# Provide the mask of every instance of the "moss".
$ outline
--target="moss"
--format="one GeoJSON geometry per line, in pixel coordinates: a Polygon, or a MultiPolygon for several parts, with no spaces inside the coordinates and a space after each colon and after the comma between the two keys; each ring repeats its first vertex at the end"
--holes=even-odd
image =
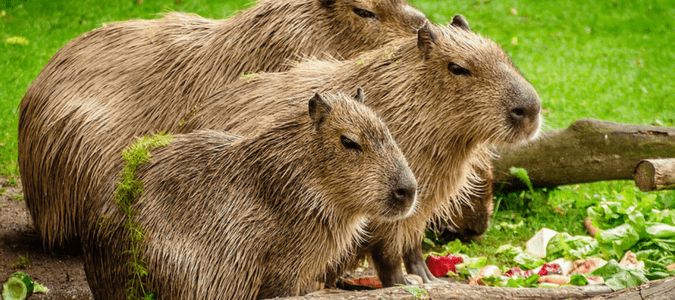
{"type": "Polygon", "coordinates": [[[133,201],[141,196],[144,190],[142,182],[136,178],[138,168],[143,164],[151,161],[151,150],[160,147],[168,145],[173,139],[170,135],[158,134],[154,134],[153,136],[140,138],[129,147],[124,150],[123,155],[126,164],[121,173],[117,188],[114,193],[113,198],[123,212],[127,216],[124,225],[128,232],[129,248],[124,253],[130,256],[128,264],[131,270],[125,289],[127,299],[154,299],[155,295],[147,293],[143,280],[147,273],[146,264],[141,258],[144,252],[142,246],[143,241],[146,237],[144,231],[135,219],[138,212],[132,209],[133,201]]]}
{"type": "Polygon", "coordinates": [[[16,262],[11,264],[11,268],[14,269],[27,269],[32,267],[31,263],[27,255],[26,256],[20,255],[19,256],[19,261],[16,262]]]}
{"type": "Polygon", "coordinates": [[[258,76],[265,74],[266,73],[261,71],[257,73],[246,74],[242,74],[242,77],[241,75],[240,80],[246,80],[246,83],[250,83],[252,79],[258,76]]]}

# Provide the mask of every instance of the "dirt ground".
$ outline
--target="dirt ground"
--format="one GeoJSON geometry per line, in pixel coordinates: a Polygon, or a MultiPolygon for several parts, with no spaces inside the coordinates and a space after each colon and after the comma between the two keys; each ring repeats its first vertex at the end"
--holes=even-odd
{"type": "Polygon", "coordinates": [[[33,228],[31,220],[23,199],[19,181],[18,186],[9,186],[7,178],[0,178],[0,282],[4,282],[10,275],[16,272],[23,272],[29,275],[35,281],[49,288],[50,292],[46,294],[35,294],[27,299],[93,299],[87,283],[83,267],[82,257],[76,253],[67,254],[61,253],[49,253],[44,251],[40,240],[33,228]],[[20,256],[27,257],[30,263],[25,269],[17,268],[12,268],[12,265],[20,261],[20,256]]]}

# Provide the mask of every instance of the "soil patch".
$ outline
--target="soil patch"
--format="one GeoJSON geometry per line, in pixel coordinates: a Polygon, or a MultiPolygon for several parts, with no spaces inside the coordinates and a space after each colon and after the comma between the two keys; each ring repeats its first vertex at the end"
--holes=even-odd
{"type": "Polygon", "coordinates": [[[21,187],[18,181],[15,186],[6,178],[0,178],[0,227],[0,282],[4,282],[8,276],[16,272],[23,272],[30,276],[33,280],[49,288],[50,292],[46,294],[35,294],[27,299],[93,299],[84,272],[82,256],[77,253],[50,253],[45,251],[39,237],[33,228],[32,222],[24,201],[21,187]],[[30,265],[26,264],[25,269],[17,268],[12,268],[12,264],[21,261],[22,257],[27,257],[30,265]]]}

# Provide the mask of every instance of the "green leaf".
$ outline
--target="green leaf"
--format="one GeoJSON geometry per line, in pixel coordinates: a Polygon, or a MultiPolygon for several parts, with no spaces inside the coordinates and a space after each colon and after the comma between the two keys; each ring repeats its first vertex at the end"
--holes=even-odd
{"type": "Polygon", "coordinates": [[[563,257],[569,260],[584,259],[594,255],[599,252],[598,242],[593,238],[586,236],[571,236],[567,233],[561,232],[552,237],[549,241],[546,248],[547,252],[547,260],[551,260],[563,257]]]}
{"type": "Polygon", "coordinates": [[[513,258],[513,261],[517,263],[519,267],[520,267],[524,270],[530,270],[538,267],[544,264],[545,262],[544,260],[537,258],[534,257],[527,253],[521,253],[519,254],[513,258]]]}
{"type": "Polygon", "coordinates": [[[596,233],[596,239],[604,257],[608,259],[614,258],[619,259],[623,256],[624,252],[639,242],[640,237],[637,231],[630,224],[624,224],[609,230],[602,230],[596,233]]]}
{"type": "Polygon", "coordinates": [[[436,246],[434,242],[430,239],[426,237],[423,240],[423,242],[431,247],[435,247],[436,246]]]}
{"type": "Polygon", "coordinates": [[[501,254],[510,259],[522,253],[523,253],[523,249],[520,247],[515,247],[510,244],[506,244],[499,247],[495,254],[501,254]]]}
{"type": "Polygon", "coordinates": [[[532,183],[531,182],[529,176],[527,172],[524,168],[520,168],[512,167],[509,170],[510,174],[514,175],[526,184],[530,191],[530,192],[534,192],[532,183]]]}
{"type": "Polygon", "coordinates": [[[675,226],[673,226],[661,223],[655,223],[649,222],[646,227],[646,231],[649,236],[655,238],[675,238],[675,226]]]}
{"type": "Polygon", "coordinates": [[[49,289],[41,284],[34,282],[33,291],[33,293],[40,293],[47,294],[49,291],[49,289]]]}
{"type": "Polygon", "coordinates": [[[575,274],[570,276],[570,281],[569,283],[576,286],[584,286],[588,284],[588,281],[586,277],[582,274],[575,274]]]}
{"type": "Polygon", "coordinates": [[[605,282],[605,284],[614,290],[637,286],[648,281],[643,270],[630,269],[626,269],[620,266],[616,260],[612,260],[600,268],[599,268],[588,274],[590,276],[599,276],[603,278],[605,282]]]}

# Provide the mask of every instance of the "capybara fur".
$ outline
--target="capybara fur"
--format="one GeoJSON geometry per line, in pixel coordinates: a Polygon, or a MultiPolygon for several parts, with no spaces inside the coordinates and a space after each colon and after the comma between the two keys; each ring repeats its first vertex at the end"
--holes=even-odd
{"type": "Polygon", "coordinates": [[[282,107],[302,109],[297,103],[298,95],[308,96],[312,90],[329,91],[345,91],[362,85],[369,99],[368,105],[386,121],[392,134],[406,156],[420,185],[420,203],[415,214],[406,219],[385,223],[374,220],[369,225],[370,239],[360,250],[371,255],[378,275],[386,287],[404,281],[400,265],[404,254],[407,271],[433,280],[422,258],[421,245],[426,222],[434,216],[447,215],[459,205],[471,188],[471,182],[479,182],[473,169],[487,169],[487,143],[503,144],[517,143],[533,137],[539,131],[540,117],[540,102],[535,90],[513,65],[500,46],[454,23],[447,27],[432,27],[429,23],[420,29],[417,37],[398,40],[384,48],[372,51],[347,61],[330,61],[308,60],[287,72],[263,74],[222,88],[201,107],[179,130],[186,132],[207,128],[230,131],[239,135],[254,131],[264,119],[282,107]]]}
{"type": "MultiPolygon", "coordinates": [[[[146,293],[156,293],[158,299],[256,299],[303,294],[310,284],[324,274],[328,265],[348,255],[362,238],[367,221],[373,219],[386,222],[407,216],[415,209],[417,183],[402,153],[382,121],[366,106],[343,94],[316,95],[309,100],[300,101],[305,110],[283,110],[253,134],[239,138],[220,131],[208,130],[176,135],[170,145],[152,150],[152,161],[138,167],[137,178],[143,183],[143,195],[134,201],[135,219],[146,234],[143,260],[147,262],[146,293]]],[[[115,176],[110,176],[100,196],[108,202],[102,203],[104,216],[94,216],[89,237],[83,243],[87,278],[96,299],[123,299],[128,274],[127,233],[122,228],[124,216],[111,197],[117,185],[115,176]]],[[[114,168],[119,173],[123,165],[114,168]]]]}
{"type": "Polygon", "coordinates": [[[484,169],[475,169],[480,181],[476,183],[474,190],[474,194],[469,195],[470,199],[469,203],[462,202],[459,211],[453,211],[451,216],[440,217],[430,226],[436,233],[440,237],[446,241],[453,241],[458,238],[463,242],[467,242],[480,240],[489,227],[491,215],[493,214],[494,208],[492,182],[493,184],[493,177],[492,168],[484,169]]]}
{"type": "Polygon", "coordinates": [[[294,65],[287,60],[305,57],[334,57],[346,59],[368,50],[375,49],[401,36],[412,36],[427,18],[403,0],[263,0],[229,19],[213,20],[190,14],[171,13],[158,20],[134,20],[109,24],[82,35],[70,42],[56,53],[32,84],[22,100],[19,124],[19,163],[26,201],[36,229],[49,249],[76,241],[81,204],[92,199],[100,178],[111,161],[134,136],[145,135],[155,130],[170,132],[178,127],[183,118],[199,107],[199,101],[210,95],[214,89],[250,73],[282,71],[294,65]]]}

